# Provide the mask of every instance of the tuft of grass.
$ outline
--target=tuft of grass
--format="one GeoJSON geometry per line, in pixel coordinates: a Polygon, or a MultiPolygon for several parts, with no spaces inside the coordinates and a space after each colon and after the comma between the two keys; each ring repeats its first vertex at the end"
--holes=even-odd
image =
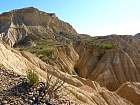
{"type": "Polygon", "coordinates": [[[27,77],[28,83],[30,86],[37,85],[39,82],[39,76],[32,70],[28,70],[27,73],[27,77]]]}

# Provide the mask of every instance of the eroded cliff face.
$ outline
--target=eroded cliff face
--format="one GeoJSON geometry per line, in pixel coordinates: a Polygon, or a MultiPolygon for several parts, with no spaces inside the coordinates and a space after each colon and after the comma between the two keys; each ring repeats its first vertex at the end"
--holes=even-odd
{"type": "Polygon", "coordinates": [[[7,68],[4,70],[13,71],[18,74],[22,75],[26,75],[26,71],[29,69],[35,70],[35,72],[39,75],[41,80],[43,81],[46,80],[48,72],[50,74],[51,74],[57,78],[58,78],[66,82],[65,85],[68,87],[64,89],[63,92],[68,91],[69,91],[69,94],[67,98],[79,102],[79,104],[84,105],[119,105],[133,105],[132,103],[120,97],[120,96],[113,92],[111,92],[104,88],[100,87],[101,86],[97,83],[90,80],[87,80],[83,78],[81,78],[77,76],[73,76],[69,74],[62,72],[57,68],[47,64],[42,61],[30,53],[26,52],[23,51],[23,52],[16,51],[13,49],[2,43],[0,43],[0,49],[1,47],[0,54],[0,60],[1,60],[0,64],[3,65],[4,68],[7,68]]]}
{"type": "MultiPolygon", "coordinates": [[[[12,70],[18,74],[22,75],[26,75],[26,71],[29,69],[35,70],[36,73],[40,76],[40,80],[45,81],[48,73],[53,75],[56,79],[60,79],[66,82],[66,86],[69,88],[65,90],[70,92],[70,96],[66,98],[72,97],[70,98],[80,103],[78,104],[89,105],[127,105],[140,104],[139,101],[127,96],[126,92],[120,91],[124,89],[119,87],[127,81],[132,82],[140,82],[140,53],[140,39],[136,36],[124,36],[114,35],[98,37],[91,37],[87,35],[78,35],[76,31],[67,23],[60,20],[52,13],[46,13],[39,10],[31,7],[32,8],[25,8],[16,10],[1,14],[0,17],[0,42],[0,64],[4,66],[8,70],[12,70]],[[116,91],[118,88],[120,89],[116,92],[116,91]]],[[[131,91],[134,96],[136,93],[136,91],[131,91]]],[[[126,91],[130,92],[128,87],[126,91]]],[[[139,87],[135,90],[139,91],[139,87]]]]}
{"type": "MultiPolygon", "coordinates": [[[[60,34],[65,35],[63,34],[73,35],[77,36],[77,33],[70,24],[60,20],[59,19],[54,13],[46,13],[39,10],[35,8],[32,7],[26,8],[14,10],[0,15],[0,39],[10,46],[11,47],[19,48],[23,48],[27,47],[29,49],[40,49],[42,48],[43,50],[46,49],[41,47],[43,46],[42,45],[47,47],[48,48],[50,47],[54,49],[53,52],[58,55],[52,58],[56,60],[48,60],[50,59],[45,57],[42,59],[48,63],[58,66],[61,70],[70,73],[71,75],[73,71],[74,72],[73,68],[77,59],[78,59],[78,55],[74,49],[72,45],[66,44],[68,43],[66,38],[60,35],[60,34]],[[37,46],[39,48],[33,48],[37,46]],[[51,42],[48,41],[52,40],[51,41],[51,42]],[[41,43],[44,42],[43,44],[41,43]],[[42,44],[37,44],[40,43],[42,44]]],[[[41,58],[44,53],[42,50],[40,55],[40,53],[37,55],[41,58]]],[[[36,51],[31,51],[34,52],[36,51]]],[[[37,50],[36,53],[38,52],[37,50]]]]}
{"type": "Polygon", "coordinates": [[[79,59],[75,67],[79,75],[82,77],[97,81],[98,82],[103,86],[105,86],[110,90],[115,90],[122,84],[127,81],[134,81],[132,82],[138,81],[136,82],[140,81],[140,77],[139,58],[140,60],[139,48],[140,40],[132,36],[105,36],[107,37],[102,37],[94,39],[92,45],[90,43],[84,44],[82,44],[82,43],[76,46],[78,54],[79,54],[79,59]],[[108,43],[112,45],[112,47],[111,48],[103,47],[102,45],[106,45],[104,44],[108,43]],[[98,46],[98,45],[100,45],[102,46],[98,46]]]}
{"type": "Polygon", "coordinates": [[[139,105],[140,101],[140,83],[136,82],[128,82],[126,83],[121,86],[120,87],[117,91],[116,90],[117,94],[118,94],[122,97],[128,100],[129,100],[136,105],[139,105]]]}
{"type": "Polygon", "coordinates": [[[4,13],[0,15],[0,27],[1,39],[5,40],[7,44],[8,43],[12,48],[15,44],[17,44],[22,41],[24,41],[24,45],[26,41],[26,38],[31,37],[30,40],[37,39],[39,38],[40,39],[45,37],[44,34],[47,34],[47,37],[54,38],[55,36],[53,35],[60,33],[66,33],[73,34],[77,34],[77,32],[73,29],[71,25],[58,19],[55,15],[56,14],[50,13],[46,13],[38,10],[38,9],[31,7],[27,8],[26,8],[14,10],[6,13],[4,13]]]}

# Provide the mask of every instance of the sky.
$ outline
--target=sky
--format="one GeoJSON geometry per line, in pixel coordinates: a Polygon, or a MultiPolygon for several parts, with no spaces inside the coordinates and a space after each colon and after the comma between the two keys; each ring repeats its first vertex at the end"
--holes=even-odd
{"type": "Polygon", "coordinates": [[[76,29],[78,33],[87,34],[94,36],[101,35],[117,34],[128,35],[133,35],[140,32],[140,0],[0,0],[0,13],[15,9],[26,7],[34,7],[46,12],[51,12],[56,13],[56,14],[60,19],[65,21],[69,23],[76,29]]]}

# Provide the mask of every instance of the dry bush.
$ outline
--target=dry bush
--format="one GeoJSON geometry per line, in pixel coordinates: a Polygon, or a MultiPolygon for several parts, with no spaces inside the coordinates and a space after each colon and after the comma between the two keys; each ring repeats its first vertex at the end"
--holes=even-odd
{"type": "Polygon", "coordinates": [[[47,102],[50,103],[54,101],[54,100],[58,102],[60,101],[58,100],[64,99],[66,98],[64,97],[69,94],[67,94],[65,95],[64,92],[64,90],[66,89],[65,85],[64,87],[65,81],[63,81],[57,78],[52,75],[48,74],[46,81],[47,82],[39,82],[39,78],[37,74],[34,72],[30,70],[27,72],[27,76],[28,84],[32,87],[33,85],[33,89],[35,85],[35,87],[39,93],[39,96],[37,97],[42,97],[44,100],[44,98],[47,99],[47,102]]]}
{"type": "Polygon", "coordinates": [[[62,97],[63,97],[63,95],[62,90],[66,88],[64,86],[65,82],[57,78],[56,80],[56,78],[54,79],[52,75],[48,75],[47,77],[47,81],[45,85],[45,91],[46,89],[45,93],[48,97],[48,101],[50,101],[52,99],[58,99],[62,97]]]}

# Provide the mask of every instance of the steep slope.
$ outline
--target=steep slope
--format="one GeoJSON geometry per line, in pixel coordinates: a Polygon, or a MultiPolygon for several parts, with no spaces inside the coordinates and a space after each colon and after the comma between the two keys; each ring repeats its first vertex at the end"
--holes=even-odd
{"type": "Polygon", "coordinates": [[[53,14],[46,13],[42,12],[35,8],[31,7],[29,8],[25,8],[16,10],[6,13],[0,15],[0,23],[1,27],[0,29],[1,35],[1,39],[12,47],[17,47],[16,46],[20,47],[26,45],[33,45],[26,50],[34,53],[44,61],[50,64],[58,67],[62,71],[67,72],[70,74],[74,74],[78,73],[78,75],[82,77],[87,78],[98,81],[102,86],[105,86],[111,90],[118,89],[119,85],[127,81],[139,81],[139,58],[139,39],[135,37],[129,36],[112,36],[92,38],[86,35],[79,35],[78,37],[76,32],[71,26],[64,22],[60,20],[53,14]],[[102,48],[107,46],[106,43],[111,44],[113,48],[110,49],[106,48],[102,48]],[[49,52],[48,48],[54,50],[49,52]],[[70,44],[73,42],[73,45],[70,44]],[[133,52],[131,51],[133,48],[133,52]],[[74,49],[73,47],[74,44],[74,49]]]}
{"type": "Polygon", "coordinates": [[[75,64],[75,68],[77,72],[81,77],[88,78],[92,80],[94,80],[98,82],[103,86],[105,86],[110,90],[116,90],[119,86],[127,81],[135,81],[139,82],[140,80],[140,64],[139,59],[140,61],[140,55],[139,51],[140,49],[139,44],[140,46],[140,41],[138,38],[131,36],[123,36],[115,35],[117,36],[111,35],[113,36],[97,37],[93,38],[92,41],[85,41],[76,44],[76,46],[75,46],[79,55],[79,59],[76,65],[75,64]]]}
{"type": "Polygon", "coordinates": [[[72,46],[68,44],[70,41],[66,38],[60,35],[61,34],[65,34],[77,36],[77,32],[73,29],[71,25],[65,22],[60,20],[56,17],[54,13],[46,13],[38,10],[38,9],[31,7],[27,8],[26,8],[14,10],[0,15],[0,34],[1,40],[5,41],[4,42],[12,47],[18,47],[36,54],[39,57],[44,61],[50,64],[58,66],[62,71],[66,71],[72,74],[74,65],[75,65],[75,61],[78,59],[78,55],[75,51],[72,46]],[[69,57],[66,56],[71,56],[69,57]]]}
{"type": "Polygon", "coordinates": [[[124,84],[116,91],[117,93],[118,94],[122,97],[126,99],[131,101],[131,102],[135,104],[133,105],[139,105],[140,101],[140,83],[138,83],[134,82],[136,83],[132,82],[133,83],[128,82],[124,84]]]}
{"type": "Polygon", "coordinates": [[[40,75],[40,79],[44,81],[47,77],[47,73],[49,73],[53,75],[57,78],[59,78],[67,83],[66,86],[68,86],[68,88],[63,90],[64,93],[66,90],[69,91],[69,96],[67,97],[72,97],[70,98],[78,101],[78,102],[84,105],[88,104],[89,105],[119,105],[117,104],[124,105],[132,105],[131,102],[128,101],[122,98],[115,93],[109,91],[99,86],[98,83],[81,78],[80,78],[77,76],[72,76],[66,73],[62,72],[56,68],[49,65],[43,62],[39,59],[30,53],[24,52],[15,51],[15,50],[8,47],[2,43],[0,43],[0,49],[1,47],[0,54],[0,60],[1,60],[0,64],[3,65],[4,68],[7,68],[4,70],[11,70],[21,75],[26,75],[26,71],[29,69],[35,70],[36,73],[40,75]],[[89,92],[87,91],[88,89],[92,91],[89,92]],[[119,98],[119,102],[118,100],[119,98]]]}
{"type": "Polygon", "coordinates": [[[108,89],[113,90],[117,89],[121,84],[127,81],[140,81],[139,62],[139,40],[137,37],[129,36],[115,36],[115,35],[103,37],[97,37],[93,38],[87,35],[77,35],[76,31],[72,27],[66,23],[60,20],[53,14],[46,13],[42,12],[35,8],[31,7],[29,8],[25,8],[16,10],[6,13],[0,15],[1,35],[1,39],[12,47],[19,47],[27,45],[28,46],[22,50],[26,50],[36,54],[40,58],[44,61],[50,64],[58,67],[62,71],[67,72],[70,74],[77,74],[82,77],[92,79],[90,80],[95,80],[101,84],[102,86],[106,86],[108,89]],[[114,48],[105,48],[110,44],[114,48]],[[27,47],[30,45],[32,47],[27,47]]]}

